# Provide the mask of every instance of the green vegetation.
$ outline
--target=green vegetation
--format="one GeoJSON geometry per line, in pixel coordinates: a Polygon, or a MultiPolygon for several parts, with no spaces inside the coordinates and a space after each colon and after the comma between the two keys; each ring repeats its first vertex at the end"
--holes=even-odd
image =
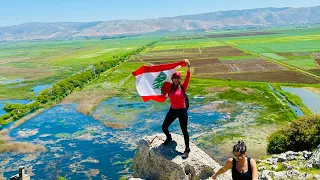
{"type": "Polygon", "coordinates": [[[157,42],[153,41],[145,46],[141,47],[134,51],[132,51],[124,55],[118,57],[114,60],[110,62],[108,61],[102,61],[85,70],[67,78],[60,81],[56,83],[49,89],[41,91],[37,97],[35,102],[30,105],[13,105],[7,104],[7,112],[11,112],[0,117],[0,123],[5,124],[11,121],[16,120],[22,117],[31,111],[33,111],[47,104],[51,104],[61,100],[70,94],[74,91],[82,88],[91,82],[101,74],[105,71],[118,65],[118,64],[127,60],[133,55],[135,55],[144,50],[144,49],[153,45],[157,42]]]}
{"type": "Polygon", "coordinates": [[[297,120],[293,121],[290,126],[282,128],[273,133],[268,138],[268,142],[267,151],[270,153],[280,153],[291,150],[292,151],[296,151],[311,150],[317,147],[320,143],[320,135],[319,137],[320,129],[320,115],[313,115],[311,116],[306,116],[302,117],[297,120]]]}
{"type": "Polygon", "coordinates": [[[274,53],[261,53],[262,55],[276,60],[286,60],[287,58],[280,56],[274,53]]]}
{"type": "Polygon", "coordinates": [[[116,165],[127,165],[132,164],[133,160],[131,157],[130,159],[128,159],[124,161],[118,161],[112,164],[113,166],[116,165]]]}
{"type": "Polygon", "coordinates": [[[129,38],[102,40],[98,39],[82,40],[51,41],[43,42],[16,42],[0,43],[0,99],[19,99],[34,98],[35,94],[32,92],[31,88],[40,84],[52,84],[59,81],[87,68],[89,66],[101,62],[112,62],[117,60],[120,56],[124,56],[152,41],[158,40],[161,37],[153,36],[141,36],[129,38]],[[6,79],[11,80],[20,78],[24,80],[20,83],[1,84],[2,79],[6,79]]]}
{"type": "Polygon", "coordinates": [[[297,107],[302,111],[304,115],[311,115],[312,113],[312,111],[308,109],[308,107],[307,106],[303,104],[302,99],[298,96],[294,94],[284,91],[281,89],[281,85],[279,84],[273,84],[273,87],[281,94],[293,105],[297,107]]]}
{"type": "Polygon", "coordinates": [[[8,113],[3,115],[0,118],[0,124],[5,124],[9,123],[5,120],[11,119],[16,120],[21,118],[27,114],[27,113],[32,112],[39,108],[40,107],[40,103],[36,101],[34,102],[26,105],[22,104],[14,104],[6,103],[4,108],[3,109],[8,113]]]}
{"type": "Polygon", "coordinates": [[[288,106],[281,103],[273,94],[273,93],[268,86],[267,83],[250,82],[236,81],[231,81],[213,80],[193,78],[190,81],[190,87],[187,92],[193,95],[207,95],[206,88],[211,87],[223,87],[227,86],[232,88],[227,91],[218,93],[216,96],[207,98],[208,101],[225,99],[231,102],[244,102],[259,105],[266,108],[260,115],[257,120],[258,123],[280,123],[286,121],[291,121],[297,118],[295,114],[288,106]],[[255,92],[251,94],[242,93],[234,90],[237,88],[252,88],[255,92]]]}
{"type": "Polygon", "coordinates": [[[305,172],[312,175],[319,175],[320,173],[320,169],[312,168],[310,169],[300,169],[300,171],[305,172]]]}
{"type": "Polygon", "coordinates": [[[304,114],[305,115],[311,115],[312,113],[308,108],[308,107],[304,105],[300,97],[291,93],[283,91],[279,91],[280,93],[284,95],[289,102],[295,106],[297,106],[304,114]]]}
{"type": "Polygon", "coordinates": [[[240,139],[244,137],[244,136],[239,133],[224,133],[220,131],[216,134],[211,136],[213,137],[205,141],[201,141],[203,142],[211,144],[220,144],[224,142],[226,140],[240,139]]]}
{"type": "Polygon", "coordinates": [[[219,60],[223,61],[234,60],[242,60],[255,59],[259,59],[259,57],[254,55],[247,55],[245,56],[227,56],[219,57],[219,60]]]}
{"type": "Polygon", "coordinates": [[[69,138],[70,136],[70,134],[68,133],[58,133],[60,134],[56,134],[55,137],[61,139],[69,138]]]}
{"type": "Polygon", "coordinates": [[[86,133],[91,134],[95,135],[96,133],[96,131],[94,130],[82,130],[78,131],[72,134],[75,136],[80,136],[84,134],[88,134],[86,133]]]}
{"type": "Polygon", "coordinates": [[[299,60],[286,60],[282,62],[284,62],[291,65],[301,68],[305,68],[308,69],[317,67],[315,63],[314,59],[301,59],[299,60]]]}
{"type": "MultiPolygon", "coordinates": [[[[192,39],[192,36],[168,37],[154,45],[160,37],[121,37],[114,39],[96,40],[83,40],[56,42],[46,42],[32,43],[28,42],[10,43],[6,46],[0,44],[0,73],[0,78],[8,79],[23,78],[23,83],[0,85],[0,99],[28,98],[33,99],[39,104],[27,105],[12,105],[8,104],[5,108],[8,114],[0,117],[0,122],[4,124],[17,119],[30,112],[40,107],[49,107],[60,101],[73,92],[92,92],[90,99],[95,96],[105,96],[97,100],[92,107],[93,109],[103,98],[114,96],[130,96],[131,101],[141,98],[136,96],[135,79],[130,73],[142,66],[144,62],[134,62],[139,58],[128,60],[134,55],[138,54],[142,56],[156,56],[162,53],[153,53],[148,51],[176,49],[180,52],[170,51],[164,52],[166,56],[176,56],[185,53],[180,49],[196,48],[195,53],[210,54],[201,52],[201,47],[230,46],[241,49],[245,52],[240,55],[226,53],[218,59],[223,61],[234,60],[257,59],[262,56],[301,68],[316,68],[311,56],[312,52],[319,51],[320,43],[319,28],[303,29],[274,28],[262,31],[273,31],[277,34],[251,36],[192,39]],[[30,89],[38,84],[54,84],[51,88],[40,92],[38,98],[30,89]],[[141,46],[152,41],[154,41],[146,46],[141,46]]],[[[242,81],[206,79],[192,76],[188,90],[191,97],[197,95],[207,97],[201,102],[205,103],[220,100],[227,100],[229,104],[243,103],[258,108],[249,110],[256,114],[253,124],[246,124],[246,129],[239,125],[218,133],[207,138],[207,142],[220,144],[236,138],[247,138],[259,132],[263,127],[268,132],[260,135],[262,139],[279,126],[286,125],[298,118],[293,111],[268,87],[267,83],[242,81]],[[224,91],[209,91],[208,88],[224,88],[224,91]],[[245,134],[249,130],[254,133],[245,134]]],[[[277,151],[284,150],[293,144],[287,144],[289,134],[275,132],[269,139],[269,144],[274,144],[270,151],[277,151]]],[[[101,114],[107,114],[122,122],[134,117],[139,111],[132,111],[123,116],[124,109],[118,106],[116,111],[107,107],[101,114]]],[[[294,95],[278,90],[293,104],[301,109],[306,114],[310,114],[309,110],[304,106],[300,98],[294,95]]],[[[274,87],[287,86],[320,88],[319,84],[280,84],[273,84],[274,87]]],[[[249,31],[221,31],[201,33],[198,37],[212,34],[248,32],[249,31]]],[[[242,110],[237,109],[229,114],[231,118],[224,123],[234,122],[242,110]]],[[[222,108],[229,110],[237,106],[230,107],[226,105],[222,108]]],[[[64,138],[67,134],[59,134],[58,137],[64,138]]],[[[84,93],[79,93],[80,98],[84,99],[84,93]]],[[[185,75],[185,67],[180,71],[185,75]]],[[[121,161],[115,165],[124,165],[121,161]]],[[[191,49],[188,54],[194,55],[191,49]]],[[[262,143],[267,144],[264,138],[262,143]]],[[[200,58],[206,59],[206,55],[200,58]]],[[[79,136],[83,132],[77,132],[79,136]]]]}
{"type": "Polygon", "coordinates": [[[224,46],[224,44],[213,40],[211,39],[194,39],[192,40],[169,41],[162,41],[158,43],[156,47],[151,50],[158,50],[175,49],[194,48],[209,47],[224,46]]]}

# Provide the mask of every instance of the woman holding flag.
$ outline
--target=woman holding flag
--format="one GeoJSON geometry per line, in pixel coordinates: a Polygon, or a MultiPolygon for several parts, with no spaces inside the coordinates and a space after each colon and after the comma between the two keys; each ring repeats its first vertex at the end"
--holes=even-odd
{"type": "Polygon", "coordinates": [[[179,118],[179,121],[180,127],[184,136],[185,146],[185,150],[182,156],[182,158],[187,158],[190,151],[189,144],[189,135],[187,129],[188,119],[188,115],[186,103],[186,94],[190,78],[190,63],[188,60],[184,60],[188,67],[187,74],[185,79],[183,83],[182,84],[181,74],[178,72],[173,73],[172,78],[172,84],[171,91],[167,94],[166,94],[170,99],[170,109],[167,114],[163,123],[162,128],[162,129],[166,136],[166,140],[164,141],[164,145],[165,145],[169,144],[172,140],[172,138],[169,132],[168,127],[173,123],[176,118],[179,118]]]}

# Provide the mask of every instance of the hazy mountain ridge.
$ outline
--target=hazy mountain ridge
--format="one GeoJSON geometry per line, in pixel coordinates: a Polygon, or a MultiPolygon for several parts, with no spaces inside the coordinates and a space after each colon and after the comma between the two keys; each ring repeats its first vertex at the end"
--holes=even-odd
{"type": "Polygon", "coordinates": [[[63,22],[41,23],[27,23],[19,25],[0,27],[0,41],[21,40],[48,39],[86,37],[95,37],[117,35],[133,34],[148,33],[158,31],[178,31],[202,29],[206,30],[214,28],[219,28],[241,26],[263,26],[278,25],[301,24],[313,24],[320,23],[320,6],[315,7],[299,8],[291,8],[287,7],[281,8],[266,8],[239,10],[223,11],[206,13],[191,15],[185,15],[173,17],[167,17],[155,19],[135,20],[116,20],[108,21],[86,22],[63,22]]]}

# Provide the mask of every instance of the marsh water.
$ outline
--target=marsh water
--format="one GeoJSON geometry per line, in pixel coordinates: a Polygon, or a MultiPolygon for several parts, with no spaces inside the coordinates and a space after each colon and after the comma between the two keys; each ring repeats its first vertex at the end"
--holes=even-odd
{"type": "MultiPolygon", "coordinates": [[[[27,167],[28,173],[32,175],[32,179],[53,179],[57,174],[68,179],[118,179],[124,176],[131,177],[133,173],[131,166],[137,142],[144,136],[162,132],[161,127],[164,118],[169,108],[169,103],[143,102],[139,99],[131,97],[114,97],[100,103],[95,109],[91,115],[87,115],[77,112],[77,104],[60,104],[48,109],[16,128],[12,130],[9,134],[13,141],[20,141],[29,142],[42,145],[46,147],[46,152],[42,152],[26,154],[6,153],[0,154],[1,163],[0,164],[1,173],[7,178],[17,173],[17,167],[22,165],[27,167]],[[121,129],[116,129],[105,126],[105,122],[114,123],[125,123],[128,127],[121,129]]],[[[257,116],[255,112],[260,107],[256,107],[243,103],[237,103],[237,112],[233,114],[229,113],[221,113],[216,110],[215,105],[223,102],[207,102],[205,98],[194,97],[190,99],[192,105],[189,111],[189,119],[188,130],[192,141],[196,142],[201,135],[211,133],[212,130],[220,128],[222,123],[229,123],[231,119],[245,119],[244,123],[254,123],[257,116]]],[[[179,122],[175,121],[169,128],[170,132],[182,134],[179,126],[179,122]]],[[[287,102],[290,107],[299,115],[303,114],[300,109],[287,102]]],[[[11,101],[10,102],[28,103],[31,101],[11,101]]],[[[3,100],[0,103],[4,104],[3,100]]]]}
{"type": "Polygon", "coordinates": [[[45,85],[38,85],[32,88],[32,89],[35,93],[36,95],[40,94],[38,93],[43,90],[51,87],[52,85],[53,84],[49,84],[45,85]]]}
{"type": "Polygon", "coordinates": [[[285,87],[281,87],[283,90],[291,93],[296,95],[300,97],[304,105],[306,105],[312,112],[316,114],[320,114],[320,95],[307,89],[301,88],[285,87]]]}
{"type": "MultiPolygon", "coordinates": [[[[123,176],[132,176],[132,171],[131,166],[137,142],[144,136],[162,132],[161,127],[163,120],[168,110],[168,106],[161,104],[152,102],[144,103],[139,101],[116,97],[103,102],[97,107],[92,116],[86,116],[76,111],[76,104],[58,105],[48,109],[11,131],[9,135],[15,141],[25,141],[46,146],[47,152],[26,154],[4,153],[0,154],[1,161],[0,166],[6,178],[16,174],[17,168],[21,165],[27,166],[32,175],[32,179],[53,179],[56,172],[61,176],[71,179],[118,179],[123,176]],[[120,120],[126,119],[127,128],[123,129],[114,129],[105,126],[103,122],[107,120],[113,123],[120,120]],[[93,116],[99,116],[99,120],[95,120],[93,116]]],[[[194,99],[194,103],[189,114],[189,132],[192,140],[196,141],[198,134],[209,132],[218,127],[217,122],[227,119],[228,115],[212,111],[205,110],[192,112],[192,108],[198,108],[202,105],[196,101],[202,101],[194,99]]],[[[170,131],[181,134],[178,121],[175,121],[170,127],[170,131]]]]}
{"type": "Polygon", "coordinates": [[[284,100],[291,109],[295,112],[297,116],[303,116],[304,114],[300,108],[296,106],[295,106],[286,99],[285,96],[284,96],[270,85],[271,84],[268,84],[269,88],[275,92],[280,96],[282,100],[284,100]]]}

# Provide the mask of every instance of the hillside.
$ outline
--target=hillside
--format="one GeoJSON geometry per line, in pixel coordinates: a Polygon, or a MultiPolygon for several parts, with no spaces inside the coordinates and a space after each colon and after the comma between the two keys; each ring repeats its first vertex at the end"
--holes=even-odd
{"type": "Polygon", "coordinates": [[[81,37],[96,37],[118,35],[147,33],[161,31],[172,31],[199,30],[197,29],[206,30],[220,28],[246,26],[268,26],[272,25],[313,24],[320,23],[320,6],[315,7],[299,8],[265,8],[227,11],[204,13],[200,14],[171,17],[167,17],[155,19],[135,20],[116,20],[108,21],[86,22],[63,22],[41,23],[28,23],[5,27],[0,27],[0,41],[21,40],[35,40],[58,39],[67,39],[81,37]]]}

